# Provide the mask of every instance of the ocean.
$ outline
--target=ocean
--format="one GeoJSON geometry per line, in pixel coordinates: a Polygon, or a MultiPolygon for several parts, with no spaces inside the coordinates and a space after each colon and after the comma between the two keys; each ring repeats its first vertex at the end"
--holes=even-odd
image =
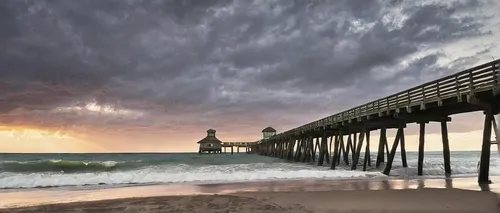
{"type": "MultiPolygon", "coordinates": [[[[381,172],[383,165],[379,169],[371,168],[367,172],[360,171],[350,171],[349,167],[341,165],[337,170],[330,170],[329,165],[317,166],[311,163],[298,163],[290,162],[280,159],[244,153],[234,154],[222,154],[200,155],[196,153],[133,153],[128,154],[0,154],[0,189],[53,187],[70,186],[94,186],[104,187],[134,184],[203,183],[217,183],[289,179],[331,179],[370,178],[385,177],[381,172]]],[[[451,162],[453,177],[470,177],[477,176],[477,167],[480,151],[451,152],[451,162]]],[[[429,151],[424,154],[424,176],[430,178],[440,178],[444,176],[444,168],[442,152],[433,152],[429,151]]],[[[417,152],[407,152],[407,156],[409,168],[403,169],[401,165],[401,157],[397,155],[394,161],[391,176],[417,176],[417,152]]],[[[495,176],[500,175],[500,161],[496,151],[492,151],[490,175],[495,176]]],[[[371,157],[374,167],[376,153],[372,153],[371,157]]]]}

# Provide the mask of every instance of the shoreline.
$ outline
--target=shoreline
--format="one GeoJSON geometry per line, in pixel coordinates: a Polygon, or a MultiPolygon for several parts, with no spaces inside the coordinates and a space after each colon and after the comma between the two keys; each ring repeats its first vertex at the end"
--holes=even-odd
{"type": "Polygon", "coordinates": [[[5,210],[9,211],[15,208],[34,208],[46,205],[72,205],[78,203],[85,203],[92,206],[94,202],[112,202],[127,199],[132,199],[136,201],[153,199],[160,197],[181,197],[186,199],[198,196],[219,196],[223,195],[234,196],[257,194],[268,196],[283,194],[283,193],[301,194],[312,192],[319,193],[331,193],[333,197],[337,194],[351,193],[360,194],[381,191],[385,193],[397,191],[418,191],[430,189],[449,191],[450,190],[461,190],[471,192],[488,193],[496,195],[500,192],[500,177],[492,177],[494,184],[478,186],[476,178],[433,178],[429,179],[423,178],[382,178],[327,180],[310,179],[294,180],[274,180],[247,182],[215,183],[192,184],[188,183],[178,184],[143,185],[130,185],[121,187],[99,188],[77,188],[73,187],[59,188],[42,188],[30,190],[12,190],[0,191],[0,211],[5,210]]]}
{"type": "Polygon", "coordinates": [[[142,212],[146,213],[167,212],[240,212],[244,213],[255,212],[288,212],[292,213],[299,212],[409,212],[451,212],[456,213],[463,212],[486,213],[498,212],[499,203],[497,194],[490,192],[455,189],[446,189],[424,188],[422,189],[347,191],[318,191],[260,192],[246,192],[225,194],[199,195],[165,196],[134,198],[128,198],[44,205],[16,208],[0,209],[0,213],[43,212],[51,213],[66,212],[142,212]]]}
{"type": "MultiPolygon", "coordinates": [[[[15,191],[49,190],[54,189],[54,190],[61,189],[73,189],[77,188],[82,190],[91,189],[106,189],[130,187],[147,186],[177,185],[205,185],[228,184],[242,184],[251,183],[293,181],[368,181],[391,180],[434,180],[457,179],[470,179],[477,178],[477,174],[473,175],[458,175],[449,177],[445,177],[440,175],[424,176],[401,176],[397,175],[389,176],[382,176],[356,177],[358,176],[350,177],[328,178],[321,177],[315,178],[293,178],[271,179],[236,180],[224,181],[220,180],[214,181],[197,181],[175,182],[161,182],[139,183],[131,183],[109,184],[101,183],[103,184],[66,185],[54,186],[21,187],[0,188],[0,193],[4,192],[15,191]]],[[[496,178],[500,183],[500,176],[492,176],[492,178],[496,178]]]]}

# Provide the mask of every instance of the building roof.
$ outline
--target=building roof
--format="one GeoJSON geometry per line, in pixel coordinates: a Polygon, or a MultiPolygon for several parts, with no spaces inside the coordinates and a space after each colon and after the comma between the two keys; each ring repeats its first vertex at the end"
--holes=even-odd
{"type": "Polygon", "coordinates": [[[203,143],[216,143],[221,144],[222,142],[214,136],[207,136],[201,140],[197,142],[198,144],[203,143]]]}
{"type": "Polygon", "coordinates": [[[215,137],[215,132],[217,131],[213,129],[209,129],[208,131],[207,129],[207,136],[201,140],[197,142],[198,144],[203,143],[216,143],[221,144],[222,142],[218,139],[215,137]],[[213,133],[213,136],[212,136],[209,134],[213,133]]]}
{"type": "Polygon", "coordinates": [[[276,130],[275,129],[271,127],[268,127],[263,130],[261,131],[264,132],[276,132],[276,130]]]}

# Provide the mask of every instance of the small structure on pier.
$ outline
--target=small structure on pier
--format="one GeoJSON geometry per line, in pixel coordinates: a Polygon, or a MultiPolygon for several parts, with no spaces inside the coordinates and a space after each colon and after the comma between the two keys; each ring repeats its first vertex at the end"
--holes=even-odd
{"type": "Polygon", "coordinates": [[[263,135],[263,139],[267,139],[275,135],[276,135],[276,131],[275,129],[271,127],[268,127],[262,130],[263,135]]]}
{"type": "Polygon", "coordinates": [[[218,139],[215,137],[216,130],[212,129],[208,129],[210,130],[207,130],[207,136],[201,140],[197,142],[199,145],[199,153],[221,153],[221,144],[222,142],[218,139]]]}
{"type": "Polygon", "coordinates": [[[236,152],[239,153],[240,153],[240,148],[245,148],[245,153],[249,153],[248,154],[252,153],[251,147],[257,144],[256,142],[222,142],[222,146],[224,150],[224,153],[228,153],[227,152],[226,148],[230,148],[231,152],[232,155],[234,152],[233,148],[236,147],[236,152]]]}
{"type": "Polygon", "coordinates": [[[224,153],[227,153],[227,148],[230,148],[231,154],[234,154],[234,148],[236,148],[236,152],[240,154],[240,148],[245,148],[245,153],[251,154],[255,152],[255,148],[259,143],[272,137],[276,135],[276,131],[273,127],[268,127],[262,130],[263,135],[263,139],[257,141],[251,142],[248,141],[244,142],[223,142],[215,137],[216,130],[212,129],[207,130],[207,136],[203,139],[198,142],[199,146],[199,153],[222,153],[222,149],[224,149],[224,153]]]}

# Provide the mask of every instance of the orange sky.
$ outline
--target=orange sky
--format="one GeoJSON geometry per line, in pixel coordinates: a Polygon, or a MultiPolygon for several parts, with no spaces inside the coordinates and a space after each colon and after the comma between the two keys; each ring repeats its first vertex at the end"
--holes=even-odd
{"type": "MultiPolygon", "coordinates": [[[[497,59],[500,54],[500,1],[388,1],[123,1],[13,1],[0,2],[0,19],[2,23],[0,41],[0,152],[197,152],[197,141],[204,137],[208,128],[216,129],[218,138],[223,141],[256,141],[262,137],[261,130],[269,125],[282,132],[427,82],[497,59]]],[[[453,116],[448,126],[451,150],[477,150],[481,147],[483,119],[481,112],[453,116]]],[[[441,150],[440,126],[434,123],[427,128],[426,150],[441,150]]],[[[417,150],[417,125],[410,124],[406,131],[407,150],[417,150]]],[[[378,132],[372,134],[372,150],[377,146],[378,132]]],[[[391,129],[389,140],[395,135],[391,129]]]]}
{"type": "MultiPolygon", "coordinates": [[[[24,128],[16,128],[2,127],[0,130],[0,152],[192,152],[197,151],[197,141],[205,136],[204,130],[196,131],[191,134],[150,135],[137,133],[125,134],[110,134],[102,135],[89,133],[83,134],[63,134],[59,132],[41,130],[24,128]]],[[[481,113],[475,113],[476,119],[471,120],[471,125],[476,125],[478,130],[459,132],[455,131],[459,128],[461,117],[468,117],[462,115],[458,116],[454,116],[455,124],[453,121],[449,123],[449,133],[450,146],[452,151],[466,150],[480,150],[481,144],[482,132],[481,113]]],[[[217,137],[223,141],[253,141],[258,140],[261,136],[259,129],[252,133],[239,134],[234,129],[218,129],[217,137]]],[[[434,151],[441,150],[442,146],[441,141],[441,136],[439,132],[439,124],[434,123],[427,126],[426,142],[425,149],[434,151]]],[[[408,151],[414,151],[418,149],[418,135],[414,135],[419,126],[415,124],[410,124],[405,131],[408,151]]],[[[371,149],[376,151],[378,142],[378,131],[371,133],[371,149]]],[[[395,130],[388,130],[388,137],[389,142],[391,145],[395,134],[395,130]]]]}

